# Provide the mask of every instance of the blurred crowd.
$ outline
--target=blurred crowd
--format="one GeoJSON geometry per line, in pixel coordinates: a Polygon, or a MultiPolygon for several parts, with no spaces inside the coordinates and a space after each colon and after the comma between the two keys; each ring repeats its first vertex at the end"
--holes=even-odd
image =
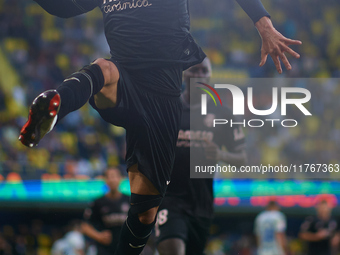
{"type": "MultiPolygon", "coordinates": [[[[338,35],[340,31],[340,18],[338,14],[340,10],[340,6],[337,1],[327,0],[321,2],[317,0],[306,1],[284,0],[261,0],[270,14],[274,25],[285,37],[301,40],[304,44],[295,49],[301,54],[302,58],[298,60],[291,59],[293,70],[285,73],[285,76],[294,77],[340,77],[340,40],[338,35]]],[[[209,55],[214,66],[228,68],[241,75],[241,71],[252,77],[272,77],[275,73],[275,66],[267,65],[263,68],[259,68],[261,41],[250,20],[235,1],[226,1],[220,0],[212,2],[208,0],[192,1],[190,6],[192,20],[191,25],[193,35],[204,48],[209,55]]],[[[232,75],[228,71],[226,75],[232,75]]]]}
{"type": "MultiPolygon", "coordinates": [[[[93,242],[82,234],[79,228],[80,221],[77,218],[72,220],[65,226],[66,219],[60,224],[56,222],[52,223],[49,221],[34,219],[30,223],[20,224],[0,224],[0,254],[5,255],[47,255],[56,252],[61,241],[80,247],[84,254],[89,255],[96,254],[93,242]]],[[[224,218],[220,218],[215,221],[211,228],[211,235],[207,244],[206,251],[207,255],[256,255],[256,241],[253,233],[251,217],[247,217],[242,220],[236,217],[229,217],[228,219],[224,218]],[[226,224],[231,226],[225,226],[226,224]]],[[[306,246],[304,242],[297,238],[297,233],[291,231],[288,234],[288,247],[291,255],[301,255],[305,254],[306,246]]],[[[155,255],[155,239],[153,234],[147,246],[141,255],[155,255]]],[[[298,219],[295,226],[298,230],[301,220],[298,219]]]]}
{"type": "MultiPolygon", "coordinates": [[[[101,15],[99,9],[73,19],[65,20],[53,17],[45,12],[32,1],[16,1],[0,0],[0,66],[11,66],[8,72],[0,71],[0,179],[5,178],[9,172],[17,172],[25,179],[39,178],[43,174],[73,177],[78,176],[96,177],[109,165],[118,165],[124,170],[124,130],[105,123],[93,109],[87,105],[63,119],[49,135],[47,139],[43,139],[37,148],[30,150],[23,147],[17,140],[20,128],[26,121],[29,105],[36,95],[47,89],[55,88],[67,76],[98,57],[108,56],[109,50],[103,34],[101,15]]],[[[310,87],[307,80],[301,85],[311,90],[312,98],[317,96],[319,100],[312,100],[309,104],[313,117],[295,116],[297,111],[290,111],[287,117],[297,119],[300,124],[295,128],[289,129],[278,126],[272,129],[269,125],[263,128],[246,130],[249,160],[249,164],[256,165],[260,163],[280,164],[291,163],[335,163],[340,151],[340,118],[336,115],[339,104],[340,87],[334,79],[310,87]]],[[[213,78],[248,77],[277,77],[273,63],[268,63],[262,68],[258,67],[261,41],[251,21],[234,1],[217,0],[213,4],[207,0],[196,0],[190,2],[192,29],[193,35],[206,51],[213,63],[213,78]]],[[[285,36],[303,41],[303,45],[296,49],[302,56],[300,60],[291,59],[293,70],[284,73],[281,77],[335,78],[340,76],[340,46],[338,34],[340,29],[338,14],[340,6],[337,2],[329,0],[323,1],[263,0],[264,4],[272,16],[273,23],[285,36]]],[[[271,91],[256,88],[257,93],[256,108],[267,109],[271,106],[271,91]]]]}
{"type": "Polygon", "coordinates": [[[51,248],[54,242],[62,238],[64,233],[71,231],[65,226],[63,227],[51,224],[47,224],[40,220],[35,219],[28,224],[5,224],[1,226],[0,231],[0,254],[5,255],[38,255],[50,254],[51,248]]]}
{"type": "Polygon", "coordinates": [[[55,241],[56,239],[60,238],[61,233],[56,229],[52,230],[53,234],[48,235],[41,230],[42,225],[42,221],[35,221],[31,227],[27,225],[22,225],[18,227],[18,230],[15,230],[12,225],[7,225],[3,226],[0,237],[0,254],[8,255],[21,254],[49,254],[49,250],[54,237],[55,241]]]}
{"type": "Polygon", "coordinates": [[[0,175],[6,177],[9,172],[17,172],[25,179],[35,179],[46,173],[53,175],[57,178],[65,175],[69,177],[82,176],[96,177],[109,165],[119,165],[124,168],[125,147],[124,138],[124,130],[107,124],[99,116],[91,107],[85,106],[81,110],[70,114],[58,124],[56,129],[50,134],[48,139],[44,139],[36,149],[28,150],[18,143],[17,138],[20,128],[26,121],[29,105],[36,95],[47,89],[55,88],[66,77],[99,56],[105,57],[109,53],[101,27],[101,15],[99,11],[75,19],[65,20],[57,19],[46,13],[34,2],[20,1],[0,1],[0,48],[14,71],[0,74],[0,175]]]}
{"type": "MultiPolygon", "coordinates": [[[[238,234],[225,232],[219,235],[212,237],[209,242],[207,247],[206,254],[209,255],[257,255],[255,237],[250,234],[238,234]]],[[[295,237],[288,237],[288,248],[290,252],[290,255],[301,255],[305,254],[306,250],[305,244],[299,239],[295,237]]]]}
{"type": "MultiPolygon", "coordinates": [[[[50,16],[32,1],[16,0],[18,1],[0,0],[0,67],[8,66],[12,72],[5,73],[0,69],[0,182],[11,172],[18,172],[23,179],[36,179],[47,173],[54,177],[81,178],[85,177],[94,178],[99,175],[109,166],[118,166],[124,170],[125,145],[124,130],[105,123],[93,109],[87,105],[63,119],[49,135],[35,149],[24,148],[17,140],[21,126],[26,122],[28,107],[36,95],[47,89],[55,88],[70,74],[99,57],[107,57],[110,53],[103,33],[101,15],[99,9],[73,19],[64,20],[50,16]]],[[[309,86],[307,80],[302,84],[295,84],[309,89],[313,97],[318,97],[307,105],[314,116],[306,118],[292,110],[288,112],[287,118],[294,118],[300,123],[297,127],[289,129],[278,126],[274,128],[246,129],[249,165],[272,164],[336,163],[340,154],[340,118],[338,114],[340,90],[339,81],[331,78],[340,78],[340,3],[330,0],[312,0],[308,1],[282,0],[262,0],[271,15],[275,27],[285,36],[303,41],[303,46],[293,47],[302,55],[300,60],[290,59],[293,70],[289,72],[284,71],[282,77],[325,78],[321,84],[309,86]]],[[[261,41],[251,21],[234,0],[190,0],[192,34],[209,56],[213,65],[213,77],[220,79],[234,77],[276,77],[275,67],[271,61],[259,69],[261,41]]],[[[63,236],[64,231],[53,226],[48,226],[37,220],[30,225],[0,226],[0,254],[8,255],[21,254],[49,254],[52,244],[63,236]]],[[[255,252],[254,237],[250,234],[236,234],[220,233],[213,236],[208,246],[208,251],[210,255],[235,254],[247,255],[255,252]]],[[[271,104],[271,91],[256,88],[256,109],[268,109],[271,104]]],[[[293,238],[290,242],[291,250],[298,255],[303,250],[301,242],[293,238]]],[[[334,179],[335,175],[326,176],[334,179]]]]}
{"type": "MultiPolygon", "coordinates": [[[[96,255],[97,251],[93,241],[85,237],[81,231],[81,220],[77,219],[71,220],[67,225],[52,223],[48,224],[44,221],[35,219],[29,224],[8,224],[1,226],[0,224],[0,255],[64,255],[66,250],[67,254],[74,255],[96,255]]],[[[154,244],[152,238],[142,255],[153,255],[154,244]]]]}

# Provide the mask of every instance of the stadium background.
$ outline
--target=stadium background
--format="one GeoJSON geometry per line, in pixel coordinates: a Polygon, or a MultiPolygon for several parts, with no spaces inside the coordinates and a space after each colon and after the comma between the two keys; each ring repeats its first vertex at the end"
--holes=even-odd
{"type": "MultiPolygon", "coordinates": [[[[0,0],[0,244],[8,243],[12,248],[12,254],[48,254],[53,241],[60,237],[67,222],[72,219],[82,217],[82,212],[88,201],[106,192],[101,176],[106,166],[118,166],[124,173],[124,130],[107,125],[88,105],[69,115],[34,149],[26,149],[17,140],[20,128],[26,120],[29,105],[37,94],[47,89],[54,88],[68,75],[96,58],[108,56],[108,48],[103,34],[100,10],[73,19],[65,20],[52,17],[31,1],[18,0],[14,1],[0,0]]],[[[293,254],[304,254],[304,244],[296,238],[299,226],[306,215],[314,213],[313,206],[321,197],[329,200],[335,208],[334,216],[339,217],[340,186],[336,174],[329,176],[329,180],[251,180],[219,179],[215,181],[216,201],[216,219],[211,230],[212,235],[208,247],[208,254],[252,254],[255,248],[252,226],[255,216],[272,196],[276,196],[288,219],[289,246],[293,254]]],[[[234,77],[278,77],[271,59],[262,69],[258,67],[260,59],[260,39],[250,20],[235,1],[217,0],[191,0],[190,5],[192,34],[209,56],[213,65],[213,80],[234,77]]],[[[303,45],[295,48],[302,56],[300,60],[290,59],[293,70],[289,73],[284,70],[283,77],[326,78],[340,78],[340,3],[329,0],[319,1],[263,0],[264,5],[270,13],[275,27],[287,37],[303,41],[303,45]]],[[[318,95],[318,100],[312,105],[313,117],[301,123],[291,135],[294,139],[286,139],[279,130],[264,132],[251,132],[247,134],[247,149],[250,163],[263,162],[277,164],[280,158],[292,158],[294,163],[339,163],[340,147],[340,117],[336,113],[340,108],[339,98],[340,86],[332,84],[313,88],[312,95],[318,95]]],[[[261,103],[270,101],[270,95],[260,91],[261,103]]],[[[129,193],[126,180],[121,187],[123,192],[129,193]]]]}

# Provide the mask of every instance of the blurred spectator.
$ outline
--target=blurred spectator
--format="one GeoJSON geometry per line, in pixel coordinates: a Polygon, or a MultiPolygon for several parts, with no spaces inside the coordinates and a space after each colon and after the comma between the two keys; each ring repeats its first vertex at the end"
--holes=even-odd
{"type": "Polygon", "coordinates": [[[116,168],[108,168],[105,172],[105,182],[109,189],[109,191],[103,196],[95,200],[90,207],[85,210],[84,215],[85,222],[82,223],[82,230],[85,235],[91,238],[96,242],[97,252],[98,255],[108,255],[115,251],[118,244],[122,224],[125,222],[127,216],[127,212],[129,208],[129,197],[123,194],[119,190],[119,185],[122,179],[120,170],[116,168]]]}
{"type": "Polygon", "coordinates": [[[85,255],[85,241],[84,237],[81,232],[81,221],[77,220],[73,220],[69,225],[70,231],[66,233],[64,237],[63,238],[56,241],[55,242],[52,247],[51,251],[51,255],[61,255],[65,254],[74,255],[85,255]]]}
{"type": "Polygon", "coordinates": [[[12,251],[11,247],[4,237],[0,234],[0,254],[3,255],[11,255],[12,253],[12,251]]]}
{"type": "Polygon", "coordinates": [[[317,213],[316,217],[307,217],[305,221],[301,226],[301,231],[299,235],[301,239],[307,242],[308,246],[308,255],[328,255],[337,254],[338,244],[339,246],[339,237],[337,232],[337,222],[331,217],[331,213],[332,209],[326,200],[323,200],[318,203],[316,207],[317,213]]]}
{"type": "Polygon", "coordinates": [[[278,204],[274,201],[270,201],[267,206],[265,211],[261,212],[256,218],[255,221],[254,232],[256,236],[258,248],[258,255],[283,255],[287,254],[286,233],[285,235],[286,227],[286,217],[281,211],[280,213],[278,204]]]}

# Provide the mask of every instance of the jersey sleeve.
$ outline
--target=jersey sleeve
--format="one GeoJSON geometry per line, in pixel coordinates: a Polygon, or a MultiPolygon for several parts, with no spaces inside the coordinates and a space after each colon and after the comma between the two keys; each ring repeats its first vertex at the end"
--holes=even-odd
{"type": "Polygon", "coordinates": [[[62,18],[68,18],[72,17],[88,12],[92,10],[100,5],[100,2],[97,0],[33,0],[36,2],[46,11],[52,15],[62,18]]]}
{"type": "Polygon", "coordinates": [[[270,18],[270,16],[269,14],[264,7],[261,1],[259,0],[236,0],[241,7],[247,14],[252,20],[254,23],[254,24],[263,17],[265,16],[270,18]]]}

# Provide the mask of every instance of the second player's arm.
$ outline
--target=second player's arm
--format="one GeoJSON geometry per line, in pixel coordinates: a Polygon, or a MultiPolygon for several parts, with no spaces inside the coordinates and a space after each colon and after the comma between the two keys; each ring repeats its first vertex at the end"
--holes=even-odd
{"type": "Polygon", "coordinates": [[[299,237],[304,240],[306,241],[313,242],[317,242],[325,239],[329,234],[327,231],[323,230],[320,231],[316,233],[308,232],[309,231],[304,232],[300,232],[299,237]]]}
{"type": "Polygon", "coordinates": [[[112,239],[112,235],[107,231],[100,232],[95,229],[92,225],[86,222],[83,222],[81,226],[81,227],[83,234],[96,241],[103,244],[108,245],[111,243],[112,239]]]}
{"type": "Polygon", "coordinates": [[[299,234],[299,238],[305,241],[312,242],[317,242],[322,240],[326,238],[327,235],[328,237],[328,231],[322,230],[321,230],[317,232],[312,232],[312,228],[314,221],[312,217],[308,217],[303,223],[301,226],[299,234]]]}
{"type": "Polygon", "coordinates": [[[52,15],[62,18],[68,18],[72,17],[88,12],[92,10],[99,5],[97,0],[33,0],[36,2],[46,11],[52,15]]]}

